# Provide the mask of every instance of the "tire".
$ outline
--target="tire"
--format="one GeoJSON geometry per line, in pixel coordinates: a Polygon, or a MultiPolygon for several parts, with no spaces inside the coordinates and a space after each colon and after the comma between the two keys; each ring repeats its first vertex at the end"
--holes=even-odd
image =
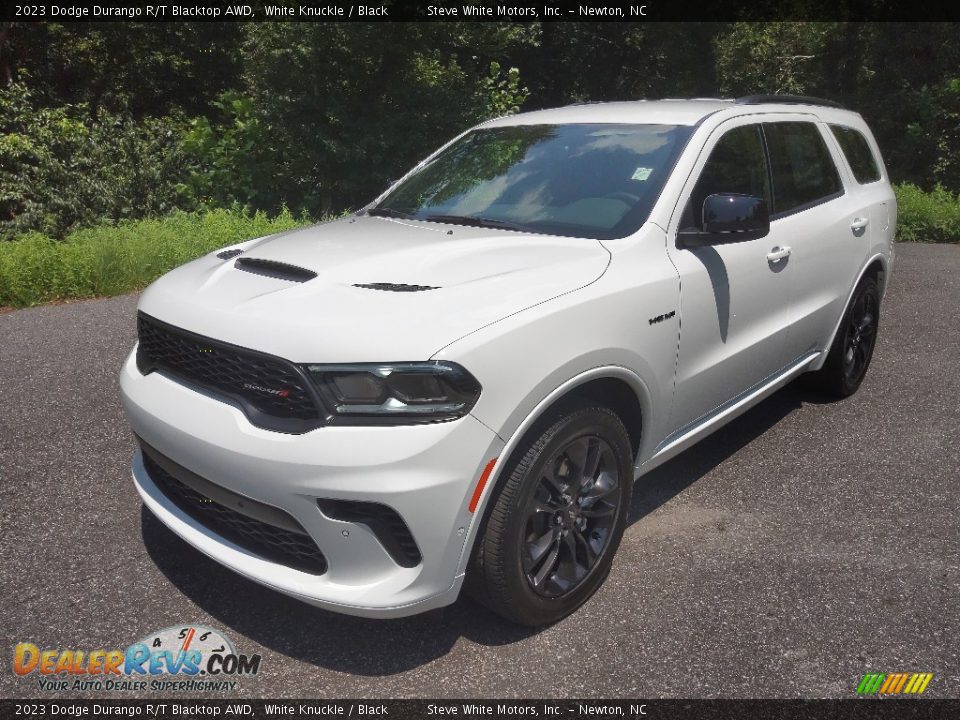
{"type": "Polygon", "coordinates": [[[880,299],[879,288],[874,277],[865,277],[858,285],[844,314],[825,363],[821,370],[812,374],[811,379],[814,387],[838,398],[848,397],[857,391],[867,372],[875,347],[880,317],[880,299]]]}
{"type": "Polygon", "coordinates": [[[626,429],[617,415],[603,406],[582,406],[559,413],[540,425],[525,439],[526,445],[513,454],[514,461],[490,502],[490,508],[476,545],[467,579],[468,592],[493,611],[518,625],[539,626],[558,621],[584,604],[604,582],[623,534],[631,496],[633,473],[631,445],[626,429]]]}

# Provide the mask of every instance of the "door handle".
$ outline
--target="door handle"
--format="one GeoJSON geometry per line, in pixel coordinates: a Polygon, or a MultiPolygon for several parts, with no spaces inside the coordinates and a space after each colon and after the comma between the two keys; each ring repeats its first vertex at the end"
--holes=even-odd
{"type": "Polygon", "coordinates": [[[783,247],[776,247],[769,252],[766,256],[769,263],[777,263],[785,259],[790,256],[792,250],[788,245],[783,247]]]}
{"type": "Polygon", "coordinates": [[[855,232],[865,229],[869,223],[869,218],[863,217],[859,217],[854,219],[851,223],[850,228],[855,232]]]}

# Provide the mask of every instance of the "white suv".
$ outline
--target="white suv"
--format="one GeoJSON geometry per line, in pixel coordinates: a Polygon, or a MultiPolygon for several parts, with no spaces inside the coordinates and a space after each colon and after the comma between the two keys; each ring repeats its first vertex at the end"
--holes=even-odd
{"type": "Polygon", "coordinates": [[[822,387],[841,397],[855,392],[867,370],[876,339],[880,303],[892,266],[896,205],[875,141],[860,115],[811,98],[758,96],[736,100],[672,100],[579,105],[491,120],[456,137],[354,216],[241,244],[196,260],[159,279],[141,297],[138,319],[139,343],[121,371],[124,405],[141,447],[133,461],[133,480],[149,510],[189,544],[248,578],[329,610],[376,617],[409,615],[454,602],[464,584],[485,604],[512,621],[534,625],[557,620],[583,604],[605,579],[624,530],[632,492],[642,493],[644,474],[804,372],[815,371],[822,387]]]}

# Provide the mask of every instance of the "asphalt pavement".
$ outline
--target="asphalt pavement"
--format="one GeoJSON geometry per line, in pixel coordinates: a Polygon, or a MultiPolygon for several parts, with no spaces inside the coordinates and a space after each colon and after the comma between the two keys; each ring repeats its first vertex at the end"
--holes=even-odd
{"type": "Polygon", "coordinates": [[[357,619],[321,611],[258,586],[210,561],[174,536],[144,510],[128,476],[134,442],[122,416],[117,380],[119,368],[135,337],[135,295],[0,313],[0,697],[85,697],[83,693],[41,693],[34,675],[19,678],[11,670],[14,644],[31,641],[44,649],[122,648],[160,628],[191,623],[218,628],[242,653],[263,655],[258,676],[239,679],[235,697],[850,697],[865,672],[933,672],[927,697],[960,696],[960,246],[900,245],[892,286],[882,309],[879,341],[868,376],[857,396],[832,403],[794,384],[638,483],[629,527],[607,583],[583,609],[553,627],[538,631],[510,626],[467,600],[427,615],[391,621],[357,619]]]}

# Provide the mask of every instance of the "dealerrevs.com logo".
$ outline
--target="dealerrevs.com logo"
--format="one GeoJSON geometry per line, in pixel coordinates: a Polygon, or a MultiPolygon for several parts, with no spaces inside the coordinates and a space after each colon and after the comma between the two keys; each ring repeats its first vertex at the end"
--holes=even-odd
{"type": "Polygon", "coordinates": [[[236,653],[232,643],[219,631],[196,625],[187,625],[167,628],[151,634],[124,649],[42,649],[30,642],[20,642],[14,649],[13,670],[20,677],[35,677],[40,691],[233,691],[237,685],[236,677],[257,675],[262,657],[258,654],[248,655],[236,653]]]}

